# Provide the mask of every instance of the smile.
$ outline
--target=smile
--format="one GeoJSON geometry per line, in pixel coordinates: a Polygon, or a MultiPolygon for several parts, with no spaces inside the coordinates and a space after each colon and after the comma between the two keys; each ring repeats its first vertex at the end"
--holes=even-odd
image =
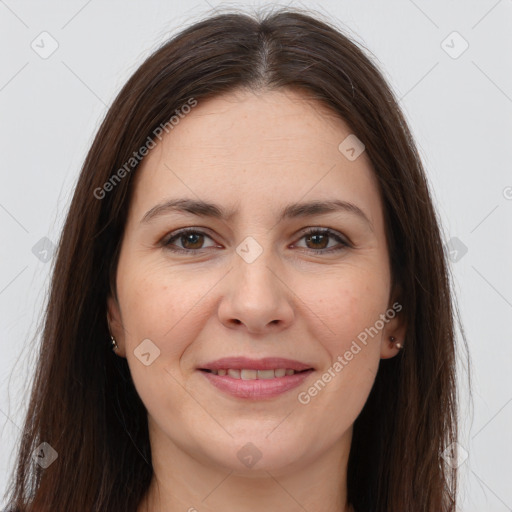
{"type": "MultiPolygon", "coordinates": [[[[280,369],[257,370],[251,369],[228,369],[208,370],[204,370],[220,376],[228,376],[233,379],[250,380],[265,380],[289,376],[293,375],[300,372],[293,369],[280,368],[280,369]]],[[[309,370],[301,370],[305,372],[309,370]]]]}
{"type": "Polygon", "coordinates": [[[251,400],[261,400],[275,398],[301,385],[314,371],[312,368],[300,371],[296,371],[292,369],[261,370],[243,369],[236,369],[202,370],[198,372],[204,376],[209,384],[215,389],[225,394],[238,399],[251,400]]]}

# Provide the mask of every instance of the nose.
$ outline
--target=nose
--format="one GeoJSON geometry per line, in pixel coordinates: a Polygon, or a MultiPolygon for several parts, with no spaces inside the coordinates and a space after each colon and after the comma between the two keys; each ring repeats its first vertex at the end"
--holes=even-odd
{"type": "Polygon", "coordinates": [[[233,267],[224,281],[223,286],[223,294],[218,311],[219,318],[226,327],[233,329],[245,329],[252,334],[276,333],[286,328],[292,323],[294,316],[293,299],[294,295],[292,290],[287,285],[283,270],[270,255],[270,249],[266,249],[253,261],[245,259],[235,253],[233,260],[233,267]]]}

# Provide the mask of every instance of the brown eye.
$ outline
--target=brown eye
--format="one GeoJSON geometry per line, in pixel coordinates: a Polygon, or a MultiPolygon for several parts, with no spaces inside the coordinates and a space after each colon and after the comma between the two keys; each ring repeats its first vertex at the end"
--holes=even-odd
{"type": "Polygon", "coordinates": [[[198,251],[204,248],[203,246],[206,237],[210,239],[212,238],[200,231],[193,229],[185,229],[178,232],[163,242],[163,246],[173,251],[178,252],[198,251]],[[182,247],[176,246],[175,241],[181,243],[182,247]]]}
{"type": "Polygon", "coordinates": [[[327,247],[328,241],[329,236],[322,233],[323,234],[318,234],[308,235],[305,237],[306,243],[312,242],[311,243],[316,246],[311,248],[316,249],[324,249],[327,247]]]}
{"type": "Polygon", "coordinates": [[[310,228],[302,238],[306,240],[306,249],[314,253],[323,253],[336,252],[350,247],[350,244],[335,232],[332,230],[327,228],[323,229],[315,228],[310,228]],[[337,241],[339,247],[336,246],[328,248],[328,245],[331,238],[337,241]]]}
{"type": "MultiPolygon", "coordinates": [[[[306,243],[305,250],[317,254],[336,252],[347,248],[351,245],[343,239],[337,232],[327,228],[322,229],[318,228],[310,228],[300,239],[305,239],[306,243]],[[332,239],[338,242],[337,246],[329,247],[329,243],[332,239]]],[[[205,239],[213,240],[209,235],[199,230],[191,228],[186,228],[174,233],[162,243],[164,247],[174,252],[189,253],[197,252],[209,247],[204,247],[205,239]]]]}
{"type": "Polygon", "coordinates": [[[204,242],[203,238],[204,238],[202,234],[192,233],[188,233],[180,235],[180,239],[184,245],[184,249],[200,249],[200,247],[204,242]]]}

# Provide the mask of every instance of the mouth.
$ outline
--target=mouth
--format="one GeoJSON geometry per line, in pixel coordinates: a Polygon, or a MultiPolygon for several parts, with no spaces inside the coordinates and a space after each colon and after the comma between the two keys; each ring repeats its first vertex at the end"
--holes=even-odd
{"type": "Polygon", "coordinates": [[[263,370],[245,369],[238,369],[231,368],[227,369],[220,369],[216,370],[212,369],[200,369],[201,371],[220,376],[227,376],[233,379],[244,380],[266,380],[284,377],[311,371],[313,369],[311,368],[299,371],[289,368],[283,368],[263,370]]]}
{"type": "Polygon", "coordinates": [[[241,357],[236,358],[224,358],[206,364],[198,369],[214,387],[226,394],[239,398],[256,400],[276,397],[300,385],[314,372],[314,368],[307,364],[288,359],[278,358],[268,358],[257,360],[241,357]]]}

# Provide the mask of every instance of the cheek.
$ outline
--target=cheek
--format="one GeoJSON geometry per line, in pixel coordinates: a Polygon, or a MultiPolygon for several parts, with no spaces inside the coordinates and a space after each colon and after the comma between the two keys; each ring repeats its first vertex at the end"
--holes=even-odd
{"type": "Polygon", "coordinates": [[[118,289],[126,335],[126,357],[136,390],[150,413],[156,417],[161,410],[180,410],[184,412],[190,405],[190,397],[184,390],[179,365],[183,354],[192,341],[197,337],[201,328],[201,323],[198,319],[201,309],[201,299],[212,285],[200,279],[190,279],[190,274],[163,269],[161,265],[149,264],[138,264],[137,268],[126,265],[118,274],[124,277],[118,281],[118,289]]]}
{"type": "Polygon", "coordinates": [[[130,267],[126,267],[125,277],[119,285],[120,297],[124,322],[129,334],[128,344],[140,343],[143,338],[152,339],[162,351],[167,350],[162,341],[174,337],[172,332],[178,330],[182,334],[184,329],[189,329],[198,324],[190,321],[191,316],[196,318],[200,310],[201,299],[207,292],[211,285],[207,276],[203,279],[192,278],[188,272],[176,272],[171,268],[152,263],[148,265],[140,264],[130,267]]]}
{"type": "Polygon", "coordinates": [[[386,313],[388,288],[384,279],[380,282],[373,277],[371,273],[353,271],[344,275],[343,279],[338,278],[336,282],[324,282],[323,291],[308,295],[310,308],[321,320],[319,330],[315,335],[328,357],[326,365],[319,373],[320,380],[314,389],[304,390],[307,394],[304,401],[314,402],[314,407],[326,407],[336,413],[334,417],[346,417],[349,410],[354,418],[362,408],[372,387],[380,361],[380,342],[383,330],[374,330],[381,314],[386,313]]]}
{"type": "MultiPolygon", "coordinates": [[[[352,340],[356,340],[359,335],[375,324],[381,314],[385,313],[387,306],[388,287],[384,276],[375,279],[375,274],[364,269],[354,270],[334,277],[333,279],[323,279],[321,285],[316,287],[310,287],[307,295],[311,310],[317,315],[325,329],[324,342],[328,344],[329,352],[334,355],[346,350],[350,347],[352,340]]],[[[373,336],[374,340],[379,336],[373,336]]]]}
{"type": "Polygon", "coordinates": [[[150,401],[159,396],[163,389],[175,389],[174,397],[180,396],[180,385],[176,383],[183,381],[182,368],[185,355],[199,337],[213,311],[207,306],[209,294],[220,278],[213,272],[194,273],[173,268],[167,264],[148,262],[135,264],[130,268],[127,264],[123,270],[124,279],[119,284],[120,299],[126,333],[126,356],[135,385],[141,397],[150,401]],[[150,354],[149,359],[155,361],[146,367],[140,358],[142,343],[146,343],[150,354]]]}

